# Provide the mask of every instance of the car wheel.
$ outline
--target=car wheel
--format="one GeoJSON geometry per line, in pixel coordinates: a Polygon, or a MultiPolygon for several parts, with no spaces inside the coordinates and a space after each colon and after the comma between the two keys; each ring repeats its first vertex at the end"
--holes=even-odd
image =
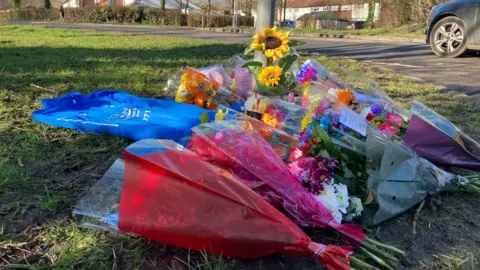
{"type": "Polygon", "coordinates": [[[430,44],[433,51],[436,55],[444,57],[457,57],[465,53],[467,46],[467,41],[465,29],[464,25],[462,21],[456,17],[448,17],[443,19],[436,23],[432,30],[430,34],[430,44]]]}

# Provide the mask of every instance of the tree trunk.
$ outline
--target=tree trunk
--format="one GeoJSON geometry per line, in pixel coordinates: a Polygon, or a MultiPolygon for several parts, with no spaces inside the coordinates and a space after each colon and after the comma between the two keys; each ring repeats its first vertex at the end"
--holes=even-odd
{"type": "Polygon", "coordinates": [[[186,3],[185,10],[185,14],[187,14],[188,9],[190,2],[190,0],[187,0],[186,3]]]}

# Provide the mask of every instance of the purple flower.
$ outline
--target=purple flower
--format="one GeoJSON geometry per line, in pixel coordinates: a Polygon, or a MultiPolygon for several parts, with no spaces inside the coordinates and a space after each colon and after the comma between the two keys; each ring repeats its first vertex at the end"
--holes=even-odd
{"type": "Polygon", "coordinates": [[[297,74],[296,78],[299,84],[303,84],[307,82],[312,81],[317,79],[317,72],[316,67],[310,62],[308,62],[306,63],[300,67],[299,71],[297,74]]]}
{"type": "Polygon", "coordinates": [[[370,109],[371,113],[375,116],[381,116],[383,114],[383,110],[381,106],[377,104],[372,104],[370,107],[370,109]]]}
{"type": "Polygon", "coordinates": [[[319,169],[324,169],[333,170],[341,164],[337,158],[328,158],[321,156],[317,156],[315,159],[316,162],[319,169]]]}
{"type": "Polygon", "coordinates": [[[318,169],[313,172],[313,173],[311,178],[309,182],[310,190],[313,194],[317,195],[321,193],[323,190],[323,186],[326,184],[330,184],[333,179],[333,174],[329,171],[325,169],[318,169]]]}

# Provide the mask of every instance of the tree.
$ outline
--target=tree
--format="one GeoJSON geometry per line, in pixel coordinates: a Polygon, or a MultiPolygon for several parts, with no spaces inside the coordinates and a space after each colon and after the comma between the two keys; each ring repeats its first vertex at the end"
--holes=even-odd
{"type": "Polygon", "coordinates": [[[50,9],[51,7],[51,1],[49,0],[44,0],[44,5],[45,9],[50,9]]]}
{"type": "Polygon", "coordinates": [[[166,2],[166,0],[160,0],[160,6],[162,10],[165,10],[166,2]]]}
{"type": "Polygon", "coordinates": [[[186,2],[185,9],[185,13],[186,15],[189,7],[190,1],[191,0],[188,0],[186,2]]]}
{"type": "Polygon", "coordinates": [[[17,9],[21,7],[21,0],[11,0],[12,4],[12,7],[15,9],[17,9]]]}
{"type": "Polygon", "coordinates": [[[208,0],[207,15],[210,16],[211,10],[211,0],[208,0]]]}

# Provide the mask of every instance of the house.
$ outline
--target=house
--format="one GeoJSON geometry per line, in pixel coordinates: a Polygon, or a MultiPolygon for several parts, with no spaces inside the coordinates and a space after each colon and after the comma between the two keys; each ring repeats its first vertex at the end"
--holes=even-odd
{"type": "MultiPolygon", "coordinates": [[[[21,3],[22,7],[44,7],[44,1],[42,0],[22,0],[21,3]]],[[[12,0],[0,0],[0,10],[7,10],[12,8],[11,1],[12,0]]],[[[57,8],[58,8],[67,0],[51,0],[52,7],[57,8]]]]}
{"type": "MultiPolygon", "coordinates": [[[[282,8],[278,10],[279,16],[283,21],[283,14],[285,10],[285,20],[295,21],[302,16],[314,12],[328,12],[338,17],[342,20],[355,21],[367,21],[369,10],[369,3],[361,4],[342,4],[345,2],[341,0],[288,0],[286,10],[282,8]]],[[[379,19],[380,5],[379,3],[375,3],[374,21],[379,19]]]]}
{"type": "MultiPolygon", "coordinates": [[[[180,10],[181,9],[184,13],[185,11],[186,6],[187,8],[187,13],[201,13],[202,9],[198,6],[194,4],[190,1],[182,0],[165,0],[165,8],[168,9],[180,10]]],[[[137,6],[156,8],[161,8],[160,2],[162,2],[159,0],[123,0],[123,5],[132,7],[137,6]]]]}
{"type": "Polygon", "coordinates": [[[95,0],[63,0],[63,2],[61,5],[65,8],[76,8],[83,7],[81,8],[88,7],[94,7],[97,3],[96,4],[95,0]]]}
{"type": "MultiPolygon", "coordinates": [[[[210,9],[210,14],[215,15],[224,15],[226,10],[223,6],[219,5],[217,5],[211,4],[210,9]]],[[[200,2],[195,4],[199,7],[206,13],[208,9],[208,3],[204,3],[200,2]]]]}

